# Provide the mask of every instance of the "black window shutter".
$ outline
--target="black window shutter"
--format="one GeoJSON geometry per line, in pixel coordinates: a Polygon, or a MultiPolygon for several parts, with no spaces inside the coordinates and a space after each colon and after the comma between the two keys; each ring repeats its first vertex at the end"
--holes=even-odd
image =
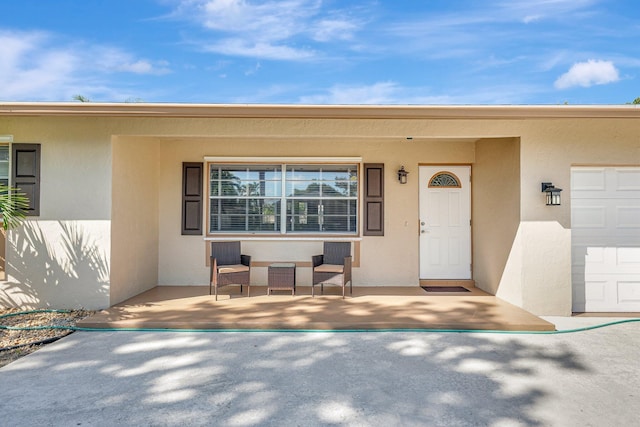
{"type": "Polygon", "coordinates": [[[31,144],[17,143],[12,145],[12,186],[17,188],[29,198],[29,206],[26,212],[26,216],[36,216],[40,215],[40,166],[41,144],[31,144]]]}
{"type": "Polygon", "coordinates": [[[379,164],[369,163],[364,165],[364,195],[363,199],[364,205],[364,226],[363,235],[370,236],[384,236],[384,164],[379,164]]]}
{"type": "Polygon", "coordinates": [[[202,235],[203,188],[203,163],[183,162],[182,189],[182,235],[202,235]]]}

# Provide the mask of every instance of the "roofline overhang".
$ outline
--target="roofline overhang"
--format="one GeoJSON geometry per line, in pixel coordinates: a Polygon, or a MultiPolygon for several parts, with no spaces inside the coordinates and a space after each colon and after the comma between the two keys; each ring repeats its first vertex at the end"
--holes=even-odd
{"type": "Polygon", "coordinates": [[[501,105],[494,106],[486,105],[316,105],[252,104],[192,104],[170,103],[96,103],[64,102],[0,102],[0,116],[17,116],[28,117],[51,116],[133,117],[178,118],[247,118],[354,119],[511,119],[524,120],[528,119],[579,118],[605,119],[618,118],[640,118],[640,105],[629,104],[621,105],[501,105]]]}

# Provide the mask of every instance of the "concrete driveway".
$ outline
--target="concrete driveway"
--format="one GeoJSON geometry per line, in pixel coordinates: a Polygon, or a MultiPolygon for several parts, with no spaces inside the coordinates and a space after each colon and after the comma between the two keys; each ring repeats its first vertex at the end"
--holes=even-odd
{"type": "Polygon", "coordinates": [[[526,334],[394,332],[223,333],[219,332],[78,332],[0,369],[0,403],[3,426],[188,426],[195,425],[238,426],[571,426],[608,426],[637,425],[640,402],[640,323],[625,323],[582,332],[550,335],[526,334]]]}

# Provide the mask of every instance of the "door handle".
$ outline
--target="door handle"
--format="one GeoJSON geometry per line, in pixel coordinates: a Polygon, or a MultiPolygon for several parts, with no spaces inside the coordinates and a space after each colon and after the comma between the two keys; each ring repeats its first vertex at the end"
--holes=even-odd
{"type": "Polygon", "coordinates": [[[419,225],[420,233],[418,234],[423,234],[427,233],[427,232],[424,227],[425,227],[426,223],[427,222],[419,220],[419,225]]]}

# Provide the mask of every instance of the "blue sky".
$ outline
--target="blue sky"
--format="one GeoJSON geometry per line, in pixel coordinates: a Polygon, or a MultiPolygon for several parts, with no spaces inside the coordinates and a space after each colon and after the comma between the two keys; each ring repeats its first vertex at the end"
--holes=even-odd
{"type": "Polygon", "coordinates": [[[72,101],[77,94],[96,102],[138,102],[289,104],[586,104],[625,104],[640,96],[640,1],[631,0],[193,0],[0,0],[0,101],[72,101]]]}

